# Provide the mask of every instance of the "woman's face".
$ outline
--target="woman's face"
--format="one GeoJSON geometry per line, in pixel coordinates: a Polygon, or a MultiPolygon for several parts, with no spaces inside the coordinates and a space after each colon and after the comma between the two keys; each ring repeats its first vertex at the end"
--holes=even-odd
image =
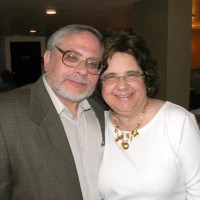
{"type": "Polygon", "coordinates": [[[101,77],[102,81],[102,94],[105,101],[111,108],[115,112],[119,114],[127,115],[131,115],[135,113],[140,112],[146,102],[147,96],[146,91],[146,87],[144,83],[144,78],[142,69],[138,65],[134,57],[126,53],[116,52],[112,57],[108,59],[108,66],[107,70],[103,73],[101,77]],[[126,78],[123,77],[126,76],[126,78]]]}

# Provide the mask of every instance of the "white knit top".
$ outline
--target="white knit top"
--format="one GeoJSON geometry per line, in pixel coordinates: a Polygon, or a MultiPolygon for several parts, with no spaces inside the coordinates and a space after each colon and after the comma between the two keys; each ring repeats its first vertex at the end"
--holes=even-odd
{"type": "Polygon", "coordinates": [[[103,158],[99,172],[99,186],[102,197],[105,200],[190,200],[200,200],[200,132],[195,119],[193,115],[180,106],[167,102],[166,102],[159,111],[149,123],[139,130],[139,137],[134,138],[130,144],[129,149],[125,150],[121,147],[121,144],[114,141],[116,134],[114,131],[114,127],[109,118],[109,111],[105,112],[106,122],[106,141],[103,158]]]}

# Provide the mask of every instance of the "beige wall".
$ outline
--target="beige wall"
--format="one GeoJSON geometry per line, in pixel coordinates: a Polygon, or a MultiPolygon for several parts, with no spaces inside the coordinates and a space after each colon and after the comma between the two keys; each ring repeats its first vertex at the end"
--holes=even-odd
{"type": "Polygon", "coordinates": [[[191,16],[192,4],[191,0],[183,0],[141,0],[135,4],[134,8],[135,18],[134,29],[144,37],[152,50],[154,56],[158,62],[158,67],[160,75],[160,88],[157,97],[164,100],[168,100],[175,103],[180,105],[188,109],[189,105],[190,72],[191,64],[191,16]]]}

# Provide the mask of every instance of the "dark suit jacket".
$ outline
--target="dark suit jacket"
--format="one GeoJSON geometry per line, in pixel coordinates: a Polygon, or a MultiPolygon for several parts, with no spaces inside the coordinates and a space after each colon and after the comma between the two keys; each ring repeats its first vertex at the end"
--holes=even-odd
{"type": "MultiPolygon", "coordinates": [[[[80,185],[73,157],[62,123],[40,77],[40,79],[30,88],[21,88],[0,96],[0,200],[73,200],[83,200],[80,185]]],[[[104,134],[104,115],[102,107],[98,105],[98,104],[90,98],[89,101],[95,111],[98,118],[99,118],[102,130],[104,134]]],[[[102,137],[102,141],[104,141],[103,136],[102,137]]]]}

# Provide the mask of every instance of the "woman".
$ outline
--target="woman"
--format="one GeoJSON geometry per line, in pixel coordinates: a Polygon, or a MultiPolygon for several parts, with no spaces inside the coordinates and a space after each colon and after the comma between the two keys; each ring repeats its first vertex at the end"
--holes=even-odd
{"type": "Polygon", "coordinates": [[[110,111],[105,111],[106,123],[106,140],[104,156],[102,162],[99,173],[99,187],[103,200],[190,200],[200,200],[200,133],[194,115],[190,113],[183,108],[168,101],[162,101],[151,97],[156,87],[156,76],[155,63],[148,48],[146,46],[144,40],[133,32],[129,30],[116,33],[107,38],[105,42],[105,48],[104,59],[106,67],[101,75],[102,85],[102,96],[110,108],[110,111]]]}

